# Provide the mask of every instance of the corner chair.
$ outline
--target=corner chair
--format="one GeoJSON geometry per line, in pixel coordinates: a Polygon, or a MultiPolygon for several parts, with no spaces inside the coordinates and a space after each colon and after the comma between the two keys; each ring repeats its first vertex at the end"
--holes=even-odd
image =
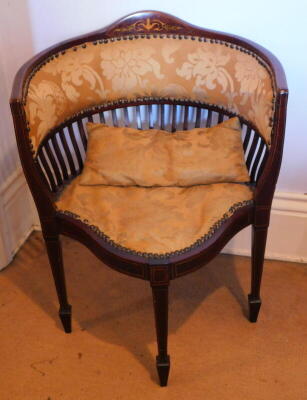
{"type": "Polygon", "coordinates": [[[167,385],[170,363],[167,347],[168,323],[168,295],[170,281],[196,270],[214,258],[233,236],[248,225],[252,225],[251,276],[251,289],[248,298],[250,322],[256,322],[261,304],[260,288],[271,205],[282,157],[288,92],[284,71],[278,60],[268,51],[251,41],[235,36],[194,26],[170,15],[154,11],[144,11],[132,14],[101,30],[62,42],[43,51],[22,66],[16,76],[10,101],[21,162],[40,217],[41,225],[60,305],[59,314],[66,333],[71,332],[71,310],[66,291],[60,236],[65,235],[84,244],[104,263],[118,272],[149,281],[152,289],[158,348],[156,363],[161,387],[167,385]],[[63,200],[63,193],[74,186],[82,172],[87,148],[86,122],[101,122],[112,126],[134,126],[139,129],[186,130],[196,127],[209,127],[235,116],[239,118],[242,128],[242,142],[250,181],[244,193],[236,191],[231,183],[219,185],[217,191],[199,193],[190,212],[195,214],[198,221],[204,215],[197,211],[198,201],[206,200],[206,205],[202,212],[211,216],[197,234],[189,231],[189,194],[185,199],[185,208],[178,211],[181,222],[176,224],[176,214],[168,221],[156,222],[159,209],[149,202],[155,195],[151,187],[146,198],[127,194],[108,205],[124,218],[123,207],[136,208],[127,227],[130,236],[134,234],[133,217],[141,230],[142,240],[129,247],[121,236],[116,239],[101,229],[95,218],[100,203],[93,202],[95,209],[80,215],[63,200]],[[145,200],[152,207],[144,225],[137,215],[145,200]],[[151,236],[157,230],[161,232],[160,245],[152,245],[151,236]],[[165,240],[161,233],[165,229],[170,240],[165,240]]]}

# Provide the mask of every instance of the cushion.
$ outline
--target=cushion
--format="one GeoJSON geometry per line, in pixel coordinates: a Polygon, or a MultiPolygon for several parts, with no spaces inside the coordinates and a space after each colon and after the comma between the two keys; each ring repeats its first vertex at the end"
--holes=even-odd
{"type": "Polygon", "coordinates": [[[147,254],[162,254],[175,252],[204,241],[228,218],[233,214],[236,209],[250,203],[253,197],[252,190],[246,184],[222,183],[181,188],[177,187],[164,187],[144,188],[140,187],[90,186],[79,185],[82,177],[79,176],[65,189],[56,203],[59,212],[71,215],[87,224],[108,241],[115,245],[135,252],[147,254]]]}
{"type": "Polygon", "coordinates": [[[189,131],[179,131],[175,133],[154,129],[141,131],[133,128],[123,127],[111,127],[103,124],[87,123],[89,139],[84,170],[80,181],[82,185],[140,186],[144,187],[165,186],[189,186],[222,182],[249,182],[249,176],[244,159],[239,118],[235,117],[211,128],[196,128],[189,131]]]}

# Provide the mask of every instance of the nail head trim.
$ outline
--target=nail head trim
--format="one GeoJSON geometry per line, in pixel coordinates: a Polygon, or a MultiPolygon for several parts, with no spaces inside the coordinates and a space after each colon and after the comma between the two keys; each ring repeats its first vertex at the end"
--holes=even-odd
{"type": "Polygon", "coordinates": [[[207,233],[202,236],[189,246],[171,252],[163,253],[154,253],[142,252],[132,249],[125,247],[117,243],[102,231],[96,225],[92,224],[86,219],[84,219],[80,216],[70,211],[57,209],[57,214],[67,216],[71,218],[79,221],[90,228],[90,229],[107,243],[113,247],[128,254],[136,255],[142,257],[146,259],[150,258],[155,259],[163,259],[178,255],[184,254],[200,246],[207,240],[211,238],[215,233],[223,224],[226,220],[230,218],[237,210],[243,207],[251,205],[254,203],[253,200],[245,200],[247,201],[238,202],[232,205],[226,213],[216,222],[212,225],[207,233]]]}

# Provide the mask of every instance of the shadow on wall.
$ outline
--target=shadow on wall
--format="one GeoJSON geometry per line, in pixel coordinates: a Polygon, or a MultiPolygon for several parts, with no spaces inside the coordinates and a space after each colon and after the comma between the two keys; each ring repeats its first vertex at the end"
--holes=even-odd
{"type": "Polygon", "coordinates": [[[11,260],[13,255],[32,227],[34,218],[33,208],[25,181],[21,171],[9,102],[14,77],[20,66],[34,54],[31,30],[31,21],[29,16],[27,0],[1,1],[0,32],[0,269],[6,266],[11,260]]]}
{"type": "MultiPolygon", "coordinates": [[[[69,300],[73,307],[73,332],[84,330],[100,340],[113,345],[125,347],[149,373],[152,379],[156,382],[156,374],[154,358],[156,353],[156,338],[151,291],[149,283],[138,279],[133,279],[108,268],[93,255],[82,245],[63,237],[63,247],[69,300]]],[[[214,307],[214,317],[223,326],[226,319],[234,313],[238,315],[240,308],[246,318],[247,312],[247,300],[231,257],[221,255],[205,267],[185,277],[172,281],[170,285],[169,346],[172,355],[172,334],[176,333],[199,308],[204,301],[207,307],[214,307]],[[212,294],[228,301],[220,301],[217,308],[215,300],[212,304],[209,299],[212,294]]],[[[34,233],[16,257],[14,268],[10,270],[10,279],[14,284],[20,290],[44,311],[64,333],[57,314],[58,308],[56,296],[43,240],[40,233],[34,233]]],[[[212,335],[210,319],[199,331],[193,324],[189,326],[200,339],[212,335]]],[[[208,315],[204,315],[204,319],[208,319],[208,315]]],[[[243,282],[245,287],[248,282],[243,282]]],[[[195,346],[191,344],[195,352],[195,346]]]]}
{"type": "Polygon", "coordinates": [[[1,112],[0,129],[0,140],[1,144],[0,155],[0,185],[10,177],[16,170],[19,166],[19,161],[15,139],[13,125],[9,106],[9,102],[13,81],[16,73],[22,64],[34,55],[32,34],[31,31],[31,22],[29,14],[27,0],[13,0],[9,1],[1,2],[0,46],[0,108],[1,112]]]}

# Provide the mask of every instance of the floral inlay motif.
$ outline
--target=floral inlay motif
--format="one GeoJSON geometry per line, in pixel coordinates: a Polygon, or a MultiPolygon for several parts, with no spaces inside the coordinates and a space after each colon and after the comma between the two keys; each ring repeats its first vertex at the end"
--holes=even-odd
{"type": "Polygon", "coordinates": [[[157,19],[146,18],[146,20],[141,20],[134,23],[130,25],[114,29],[115,32],[131,32],[136,31],[134,32],[151,31],[160,31],[164,30],[171,31],[178,30],[182,29],[182,27],[177,25],[171,25],[157,19]]]}

